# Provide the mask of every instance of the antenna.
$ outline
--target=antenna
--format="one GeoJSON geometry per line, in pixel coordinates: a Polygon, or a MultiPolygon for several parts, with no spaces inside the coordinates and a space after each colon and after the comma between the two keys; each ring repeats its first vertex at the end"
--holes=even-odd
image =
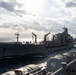
{"type": "Polygon", "coordinates": [[[18,37],[16,37],[17,39],[17,44],[19,41],[19,34],[20,36],[19,32],[14,34],[18,37]]]}

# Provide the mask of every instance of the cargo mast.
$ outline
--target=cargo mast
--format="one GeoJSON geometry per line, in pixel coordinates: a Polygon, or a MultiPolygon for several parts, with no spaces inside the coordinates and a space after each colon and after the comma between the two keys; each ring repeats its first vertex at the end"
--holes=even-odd
{"type": "Polygon", "coordinates": [[[19,33],[15,33],[15,34],[17,37],[16,36],[17,40],[17,44],[19,41],[19,36],[20,34],[19,33]]]}
{"type": "Polygon", "coordinates": [[[32,35],[35,36],[35,42],[37,45],[37,35],[36,34],[32,32],[32,35]]]}
{"type": "Polygon", "coordinates": [[[46,42],[46,38],[50,33],[50,32],[44,35],[44,42],[46,42]]]}

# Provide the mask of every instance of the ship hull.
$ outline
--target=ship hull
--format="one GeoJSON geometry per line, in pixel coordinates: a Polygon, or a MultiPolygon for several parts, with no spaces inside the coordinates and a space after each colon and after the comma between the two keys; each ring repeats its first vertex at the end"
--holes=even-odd
{"type": "Polygon", "coordinates": [[[51,51],[51,53],[55,51],[66,49],[70,49],[74,47],[74,45],[72,44],[65,46],[60,46],[56,47],[58,46],[54,47],[56,46],[52,47],[47,47],[43,44],[35,44],[37,45],[33,44],[0,44],[0,58],[9,57],[21,56],[26,55],[40,54],[46,53],[50,53],[51,51]]]}
{"type": "Polygon", "coordinates": [[[18,56],[25,55],[36,54],[45,52],[45,45],[41,45],[27,44],[0,44],[0,57],[7,57],[18,56]]]}

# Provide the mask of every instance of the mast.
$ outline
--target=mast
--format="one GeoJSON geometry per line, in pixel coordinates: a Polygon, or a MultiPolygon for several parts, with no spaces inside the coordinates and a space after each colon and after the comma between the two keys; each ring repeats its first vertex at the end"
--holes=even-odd
{"type": "Polygon", "coordinates": [[[35,42],[37,45],[37,35],[36,34],[32,32],[32,35],[35,36],[35,42]]]}
{"type": "Polygon", "coordinates": [[[50,33],[50,32],[44,35],[44,42],[46,42],[46,38],[50,33]]]}
{"type": "Polygon", "coordinates": [[[54,45],[55,36],[54,34],[53,37],[53,43],[54,45]]]}
{"type": "Polygon", "coordinates": [[[64,32],[62,33],[68,34],[68,29],[64,27],[63,30],[64,28],[64,32]]]}
{"type": "Polygon", "coordinates": [[[19,32],[14,34],[18,37],[16,37],[17,41],[18,44],[19,40],[19,34],[20,36],[19,32]]]}

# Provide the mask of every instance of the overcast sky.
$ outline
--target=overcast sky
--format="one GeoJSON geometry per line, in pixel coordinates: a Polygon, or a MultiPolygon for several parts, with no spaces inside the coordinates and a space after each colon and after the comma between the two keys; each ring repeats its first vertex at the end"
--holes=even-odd
{"type": "Polygon", "coordinates": [[[8,37],[12,36],[12,34],[18,31],[22,33],[26,33],[27,35],[31,32],[33,31],[38,34],[38,33],[40,34],[48,32],[54,33],[57,32],[62,31],[62,29],[64,26],[68,28],[70,33],[75,35],[76,33],[76,0],[0,0],[0,37],[3,36],[10,36],[8,37]]]}

